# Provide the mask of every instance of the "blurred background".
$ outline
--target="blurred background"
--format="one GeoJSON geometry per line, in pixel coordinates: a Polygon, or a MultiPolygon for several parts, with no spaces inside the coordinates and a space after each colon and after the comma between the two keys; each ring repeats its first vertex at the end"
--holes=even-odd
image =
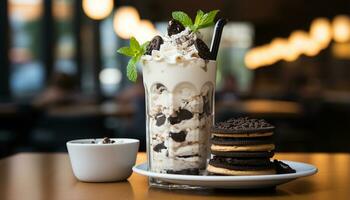
{"type": "MultiPolygon", "coordinates": [[[[189,0],[183,1],[171,0],[1,0],[0,5],[0,158],[18,152],[55,152],[66,151],[65,142],[72,139],[82,138],[115,137],[129,137],[141,139],[141,150],[145,150],[145,107],[142,79],[133,84],[126,79],[126,66],[128,59],[116,53],[117,48],[128,45],[128,40],[132,35],[142,42],[149,40],[156,35],[165,32],[172,11],[177,10],[185,11],[193,17],[199,8],[205,11],[220,9],[219,17],[227,17],[230,21],[224,30],[218,61],[216,104],[216,120],[223,120],[232,117],[247,115],[266,119],[276,126],[277,151],[330,152],[350,152],[350,1],[346,0],[295,0],[291,1],[273,0],[189,0]]],[[[209,46],[213,30],[209,28],[200,31],[209,46]]]]}

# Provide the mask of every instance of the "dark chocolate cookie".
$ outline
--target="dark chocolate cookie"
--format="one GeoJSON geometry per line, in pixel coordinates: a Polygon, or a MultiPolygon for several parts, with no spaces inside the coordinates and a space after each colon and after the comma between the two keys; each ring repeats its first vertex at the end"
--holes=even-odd
{"type": "Polygon", "coordinates": [[[241,117],[239,118],[232,118],[228,120],[221,122],[216,123],[212,130],[213,133],[232,134],[236,134],[255,133],[263,133],[272,132],[274,129],[274,127],[263,119],[254,119],[246,117],[241,117]]]}
{"type": "Polygon", "coordinates": [[[166,119],[166,118],[165,114],[161,113],[158,113],[155,117],[156,121],[156,125],[159,126],[163,125],[165,123],[166,119]]]}
{"type": "Polygon", "coordinates": [[[187,131],[181,131],[179,132],[170,132],[169,135],[173,140],[177,142],[181,142],[185,141],[187,135],[187,131]]]}
{"type": "Polygon", "coordinates": [[[164,149],[168,149],[167,148],[164,144],[164,142],[160,143],[154,146],[153,150],[156,152],[161,152],[163,148],[164,149]]]}
{"type": "Polygon", "coordinates": [[[185,28],[179,21],[178,21],[174,19],[170,20],[172,21],[169,21],[167,29],[168,33],[168,37],[169,36],[180,33],[181,32],[186,29],[185,28]]]}
{"type": "Polygon", "coordinates": [[[215,155],[223,157],[227,157],[242,158],[270,158],[274,156],[274,151],[267,152],[261,151],[263,152],[252,151],[250,152],[246,151],[248,152],[228,151],[211,151],[212,154],[215,155]]]}
{"type": "Polygon", "coordinates": [[[266,137],[262,137],[242,138],[234,138],[226,137],[226,138],[214,136],[211,140],[212,142],[212,144],[219,145],[227,146],[238,145],[242,146],[251,145],[269,144],[273,143],[273,138],[270,136],[266,137]]]}
{"type": "Polygon", "coordinates": [[[288,165],[284,163],[281,161],[279,161],[275,159],[273,162],[276,170],[277,174],[295,173],[296,173],[296,170],[295,170],[288,165]]]}
{"type": "Polygon", "coordinates": [[[187,120],[192,118],[193,116],[193,112],[192,114],[189,110],[185,109],[178,109],[180,110],[176,112],[174,116],[172,116],[168,117],[168,119],[171,124],[172,125],[180,123],[183,120],[187,120]]]}
{"type": "Polygon", "coordinates": [[[201,39],[197,38],[194,43],[196,48],[198,52],[198,54],[201,58],[206,60],[210,60],[211,55],[210,52],[209,48],[208,47],[201,39]]]}
{"type": "Polygon", "coordinates": [[[146,49],[146,50],[145,54],[147,55],[151,55],[153,50],[159,50],[162,43],[163,45],[164,41],[163,41],[162,37],[158,36],[155,36],[148,45],[146,49]]]}
{"type": "Polygon", "coordinates": [[[209,161],[209,164],[215,167],[236,170],[257,170],[272,169],[274,168],[274,164],[268,159],[252,159],[254,158],[247,159],[227,158],[215,157],[209,161]]]}
{"type": "Polygon", "coordinates": [[[271,164],[271,162],[269,158],[231,158],[225,157],[215,156],[209,160],[213,163],[220,163],[230,165],[241,165],[246,166],[244,165],[257,166],[270,166],[271,164]]]}

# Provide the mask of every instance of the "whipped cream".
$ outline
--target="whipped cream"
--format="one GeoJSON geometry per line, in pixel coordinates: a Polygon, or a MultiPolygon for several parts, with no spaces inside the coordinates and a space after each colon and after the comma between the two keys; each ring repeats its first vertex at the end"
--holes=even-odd
{"type": "Polygon", "coordinates": [[[194,44],[194,43],[197,38],[201,38],[201,34],[192,32],[188,27],[185,30],[177,34],[170,36],[161,36],[164,43],[161,45],[159,50],[153,50],[151,55],[145,55],[141,57],[142,61],[153,60],[161,61],[162,60],[166,61],[167,63],[174,64],[181,62],[184,62],[189,60],[198,59],[204,60],[199,57],[198,52],[194,44]]]}

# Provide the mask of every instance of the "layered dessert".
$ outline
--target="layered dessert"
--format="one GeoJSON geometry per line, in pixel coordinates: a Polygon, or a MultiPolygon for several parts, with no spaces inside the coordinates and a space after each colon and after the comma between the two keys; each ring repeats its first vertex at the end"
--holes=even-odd
{"type": "Polygon", "coordinates": [[[221,122],[216,123],[212,129],[211,148],[212,157],[207,168],[209,173],[221,175],[263,175],[281,173],[294,173],[295,171],[286,164],[278,160],[270,161],[274,154],[275,146],[273,140],[274,126],[262,119],[256,119],[245,117],[234,118],[221,122]]]}
{"type": "Polygon", "coordinates": [[[210,131],[213,121],[213,98],[215,86],[216,67],[216,63],[209,58],[210,54],[209,49],[206,44],[202,41],[199,33],[195,33],[174,19],[169,22],[168,31],[168,35],[154,37],[148,46],[145,54],[141,58],[144,85],[146,93],[147,130],[149,165],[150,171],[161,173],[184,174],[198,174],[206,168],[206,161],[208,154],[208,146],[210,131]]]}

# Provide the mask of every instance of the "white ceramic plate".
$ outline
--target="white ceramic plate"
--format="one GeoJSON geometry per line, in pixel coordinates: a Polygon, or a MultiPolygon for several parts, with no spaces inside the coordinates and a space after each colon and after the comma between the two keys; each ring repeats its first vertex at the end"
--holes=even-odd
{"type": "Polygon", "coordinates": [[[233,189],[256,188],[260,188],[271,187],[275,186],[303,177],[309,176],[317,173],[317,169],[315,166],[308,164],[299,162],[287,161],[282,161],[291,167],[296,170],[296,173],[284,174],[265,175],[245,176],[207,176],[191,175],[187,175],[165,174],[152,172],[148,170],[147,163],[144,163],[133,167],[133,171],[136,173],[153,178],[157,178],[163,181],[170,182],[168,183],[196,186],[214,188],[229,188],[233,189]]]}

